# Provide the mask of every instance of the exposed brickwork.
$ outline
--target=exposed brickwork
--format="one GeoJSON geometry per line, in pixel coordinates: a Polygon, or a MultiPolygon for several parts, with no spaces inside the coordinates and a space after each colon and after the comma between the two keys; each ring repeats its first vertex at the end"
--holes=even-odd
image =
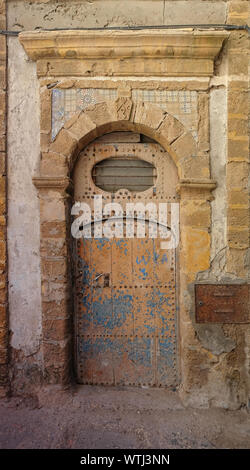
{"type": "MultiPolygon", "coordinates": [[[[6,37],[2,35],[0,38],[0,397],[5,395],[8,391],[8,328],[7,305],[7,261],[6,238],[6,152],[7,100],[7,48],[6,37]]],[[[6,0],[0,0],[0,29],[6,29],[6,0]]]]}

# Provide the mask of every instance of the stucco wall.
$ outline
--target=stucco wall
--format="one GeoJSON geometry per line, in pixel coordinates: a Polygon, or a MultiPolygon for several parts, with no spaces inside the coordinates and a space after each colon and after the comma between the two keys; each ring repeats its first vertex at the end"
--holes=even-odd
{"type": "Polygon", "coordinates": [[[21,350],[25,356],[35,355],[39,351],[41,327],[41,305],[40,290],[41,292],[39,245],[39,205],[35,188],[31,178],[38,165],[40,152],[39,91],[35,64],[28,61],[23,50],[16,38],[9,38],[8,42],[9,58],[8,145],[8,238],[9,268],[9,298],[11,345],[14,350],[21,350]]]}
{"type": "Polygon", "coordinates": [[[9,1],[8,18],[9,28],[29,30],[36,29],[40,27],[46,28],[95,27],[143,25],[169,25],[225,23],[228,9],[227,2],[221,1],[191,0],[165,0],[128,0],[124,1],[116,0],[99,0],[76,2],[72,2],[68,0],[64,2],[48,1],[41,1],[29,2],[21,1],[9,1]]]}

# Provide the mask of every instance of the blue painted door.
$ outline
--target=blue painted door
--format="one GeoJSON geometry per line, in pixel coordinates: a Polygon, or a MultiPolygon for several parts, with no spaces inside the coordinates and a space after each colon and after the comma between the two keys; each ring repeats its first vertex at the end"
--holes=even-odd
{"type": "MultiPolygon", "coordinates": [[[[76,363],[77,377],[80,383],[96,384],[164,386],[175,386],[177,379],[176,316],[176,273],[175,250],[162,249],[161,238],[135,238],[94,239],[80,239],[74,244],[77,248],[75,294],[76,363]]],[[[106,143],[95,141],[83,150],[78,159],[73,176],[75,201],[83,202],[91,207],[91,214],[94,218],[95,195],[102,196],[104,204],[114,202],[119,203],[124,210],[127,203],[171,203],[177,201],[176,187],[178,180],[177,169],[167,152],[156,143],[129,142],[125,143],[106,143]],[[117,184],[121,179],[123,186],[119,190],[117,184]]],[[[101,211],[98,217],[102,218],[101,211]]]]}
{"type": "Polygon", "coordinates": [[[176,331],[175,254],[173,250],[162,250],[159,239],[82,239],[77,241],[77,264],[78,268],[77,283],[77,356],[78,382],[92,384],[162,386],[174,386],[177,380],[176,373],[176,331]]]}

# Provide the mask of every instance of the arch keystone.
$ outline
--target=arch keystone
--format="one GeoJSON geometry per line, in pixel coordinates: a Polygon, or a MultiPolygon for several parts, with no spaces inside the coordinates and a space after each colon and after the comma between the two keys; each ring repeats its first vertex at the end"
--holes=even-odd
{"type": "Polygon", "coordinates": [[[115,102],[116,118],[119,121],[128,121],[130,120],[133,103],[131,99],[127,97],[118,97],[115,102]]]}

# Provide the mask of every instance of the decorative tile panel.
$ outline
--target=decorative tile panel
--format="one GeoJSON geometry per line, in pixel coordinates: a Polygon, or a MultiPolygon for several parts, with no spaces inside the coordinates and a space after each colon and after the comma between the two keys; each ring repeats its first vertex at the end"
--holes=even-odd
{"type": "MultiPolygon", "coordinates": [[[[197,91],[157,90],[152,90],[134,89],[132,92],[132,97],[134,101],[141,101],[154,103],[158,106],[165,110],[182,122],[186,129],[192,132],[193,136],[197,140],[198,119],[197,106],[197,91]]],[[[99,102],[113,100],[117,98],[117,89],[89,89],[78,89],[72,88],[70,89],[54,89],[52,93],[52,139],[54,139],[66,121],[72,117],[77,111],[84,109],[99,102]]]]}
{"type": "Polygon", "coordinates": [[[185,90],[184,91],[170,90],[154,90],[134,89],[132,92],[132,97],[134,101],[141,101],[154,103],[176,118],[184,125],[186,129],[192,133],[194,138],[197,140],[198,122],[198,109],[197,105],[198,101],[197,92],[185,90]]]}
{"type": "Polygon", "coordinates": [[[78,89],[72,88],[70,89],[54,89],[52,93],[52,140],[54,140],[56,136],[66,121],[72,117],[76,112],[86,108],[99,102],[105,101],[112,100],[116,99],[117,95],[117,89],[78,89]]]}

